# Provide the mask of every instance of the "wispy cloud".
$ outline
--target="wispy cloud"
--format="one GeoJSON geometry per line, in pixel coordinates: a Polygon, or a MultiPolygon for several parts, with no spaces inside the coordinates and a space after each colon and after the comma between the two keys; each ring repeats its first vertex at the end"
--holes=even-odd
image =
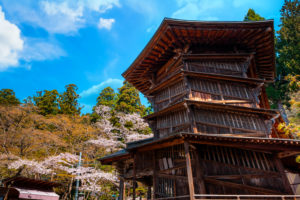
{"type": "Polygon", "coordinates": [[[57,44],[53,41],[48,41],[43,39],[33,38],[24,38],[25,42],[24,49],[20,54],[20,59],[21,59],[28,62],[32,61],[36,61],[51,60],[59,58],[63,56],[66,56],[66,52],[57,44]]]}
{"type": "Polygon", "coordinates": [[[224,1],[222,0],[177,0],[177,3],[179,7],[179,9],[175,11],[172,15],[172,17],[181,19],[198,20],[218,20],[218,17],[214,14],[218,12],[217,11],[216,9],[220,9],[225,6],[224,5],[224,1]]]}
{"type": "Polygon", "coordinates": [[[110,30],[112,27],[112,25],[115,21],[115,19],[107,19],[101,18],[99,19],[98,28],[101,29],[105,29],[110,30]]]}
{"type": "Polygon", "coordinates": [[[117,79],[111,79],[111,78],[107,80],[100,83],[101,84],[94,85],[90,88],[81,92],[80,95],[82,97],[87,97],[91,95],[100,93],[100,92],[104,87],[109,86],[115,86],[119,87],[122,86],[123,80],[117,79]]]}
{"type": "Polygon", "coordinates": [[[21,32],[19,28],[14,24],[7,20],[3,11],[2,12],[2,8],[0,5],[0,71],[4,71],[10,67],[18,67],[19,62],[19,52],[23,50],[23,45],[24,41],[22,39],[20,34],[21,32]]]}
{"type": "Polygon", "coordinates": [[[115,7],[121,7],[119,0],[80,0],[76,1],[72,0],[51,0],[53,1],[45,0],[38,1],[34,0],[28,0],[21,3],[19,0],[3,0],[3,4],[8,12],[12,15],[14,20],[19,23],[29,23],[33,26],[37,26],[44,29],[50,33],[54,33],[71,35],[76,34],[78,30],[86,26],[87,24],[96,26],[100,15],[115,7]]]}

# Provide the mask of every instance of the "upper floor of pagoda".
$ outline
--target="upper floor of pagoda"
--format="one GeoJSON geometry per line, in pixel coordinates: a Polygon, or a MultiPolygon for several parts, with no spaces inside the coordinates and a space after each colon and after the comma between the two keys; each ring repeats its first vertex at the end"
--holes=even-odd
{"type": "Polygon", "coordinates": [[[268,82],[273,81],[275,72],[274,47],[274,36],[273,21],[237,22],[219,22],[187,21],[170,19],[166,18],[163,21],[157,31],[141,53],[131,65],[123,74],[124,78],[145,95],[149,95],[152,90],[178,74],[182,72],[204,74],[218,76],[216,79],[226,79],[228,80],[236,78],[253,79],[260,79],[264,82],[268,82]]]}

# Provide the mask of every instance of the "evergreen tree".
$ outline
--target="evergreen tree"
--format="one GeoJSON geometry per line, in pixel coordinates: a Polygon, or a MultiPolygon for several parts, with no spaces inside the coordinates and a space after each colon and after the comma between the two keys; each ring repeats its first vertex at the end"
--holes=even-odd
{"type": "Polygon", "coordinates": [[[59,98],[59,102],[60,112],[63,114],[69,114],[71,115],[76,114],[80,114],[81,107],[80,109],[78,101],[79,96],[76,91],[78,90],[78,87],[74,84],[70,84],[65,86],[66,91],[61,94],[59,98]]]}
{"type": "Polygon", "coordinates": [[[245,17],[244,16],[244,21],[259,21],[264,20],[266,19],[262,17],[258,14],[252,9],[250,8],[247,13],[245,17]]]}
{"type": "Polygon", "coordinates": [[[58,113],[59,112],[58,99],[59,94],[57,90],[53,90],[49,91],[47,90],[43,90],[45,91],[41,91],[37,92],[37,96],[34,96],[33,99],[35,103],[35,104],[38,108],[40,114],[45,115],[54,114],[54,115],[58,113]]]}
{"type": "Polygon", "coordinates": [[[122,87],[118,89],[119,91],[118,96],[117,94],[117,99],[115,107],[116,111],[127,113],[138,113],[143,114],[144,110],[144,108],[141,104],[141,103],[138,90],[135,89],[131,84],[126,81],[124,81],[122,87]]]}
{"type": "Polygon", "coordinates": [[[281,109],[283,104],[290,106],[289,102],[291,94],[299,90],[300,68],[300,37],[299,33],[300,25],[300,9],[298,0],[290,1],[292,0],[286,0],[281,10],[281,23],[276,43],[276,54],[277,52],[276,63],[277,63],[276,68],[277,73],[276,82],[267,88],[267,92],[273,104],[273,107],[281,109]]]}
{"type": "Polygon", "coordinates": [[[19,105],[20,103],[20,101],[16,98],[15,93],[13,90],[9,89],[1,89],[0,92],[0,105],[19,105]]]}
{"type": "Polygon", "coordinates": [[[112,107],[114,106],[116,98],[116,94],[112,88],[111,87],[107,87],[102,90],[97,98],[97,102],[96,106],[102,105],[112,107]]]}

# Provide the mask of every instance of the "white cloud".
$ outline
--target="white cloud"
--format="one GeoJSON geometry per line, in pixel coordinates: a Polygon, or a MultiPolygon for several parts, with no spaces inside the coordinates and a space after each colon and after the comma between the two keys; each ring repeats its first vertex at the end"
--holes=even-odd
{"type": "Polygon", "coordinates": [[[103,82],[102,82],[99,84],[95,85],[88,89],[81,92],[80,95],[82,97],[87,97],[94,94],[98,94],[105,86],[111,86],[113,85],[118,86],[122,86],[123,80],[117,79],[111,79],[111,78],[107,80],[103,82]]]}
{"type": "Polygon", "coordinates": [[[113,8],[114,6],[119,7],[121,6],[119,2],[119,0],[82,0],[81,2],[88,8],[92,10],[96,11],[100,13],[104,13],[108,10],[113,8]]]}
{"type": "Polygon", "coordinates": [[[32,61],[36,61],[51,60],[56,59],[62,56],[66,56],[66,52],[62,49],[53,41],[48,41],[40,39],[32,38],[25,38],[25,42],[24,49],[20,54],[20,58],[25,61],[29,62],[32,61]]]}
{"type": "Polygon", "coordinates": [[[5,15],[3,11],[2,12],[2,8],[0,5],[0,71],[3,71],[10,67],[17,67],[18,65],[19,53],[23,48],[23,41],[21,38],[20,34],[21,32],[19,28],[14,24],[5,19],[5,15]]]}
{"type": "Polygon", "coordinates": [[[83,6],[78,3],[75,5],[70,5],[67,1],[59,2],[54,2],[42,1],[40,4],[42,11],[47,15],[44,15],[47,21],[46,22],[40,21],[38,22],[38,26],[39,25],[49,31],[49,32],[66,34],[69,33],[73,33],[84,26],[85,22],[84,18],[83,17],[83,6]]]}
{"type": "Polygon", "coordinates": [[[16,0],[1,0],[1,2],[16,24],[17,23],[28,23],[32,26],[40,27],[44,29],[50,33],[56,33],[61,34],[72,35],[76,34],[78,30],[84,27],[89,26],[97,26],[98,24],[99,15],[105,13],[111,9],[115,7],[121,7],[119,0],[50,0],[28,0],[24,1],[16,0]]]}
{"type": "MultiPolygon", "coordinates": [[[[41,1],[41,7],[47,15],[47,17],[50,21],[43,26],[45,24],[41,24],[44,28],[51,32],[56,33],[64,33],[62,34],[75,33],[79,29],[83,27],[88,23],[87,19],[89,16],[89,12],[93,11],[100,13],[104,13],[111,9],[115,6],[120,6],[119,1],[117,0],[82,0],[78,1],[68,0],[63,0],[59,1],[41,1]]],[[[103,21],[103,28],[110,29],[113,22],[115,21],[110,19],[105,20],[107,21],[103,21]]],[[[102,24],[100,23],[98,26],[102,24]]]]}
{"type": "Polygon", "coordinates": [[[223,0],[177,0],[177,3],[180,8],[172,14],[172,17],[181,19],[196,20],[218,20],[218,17],[214,14],[217,14],[218,11],[215,9],[220,9],[224,7],[224,3],[223,0]]]}
{"type": "Polygon", "coordinates": [[[98,28],[101,29],[105,29],[110,30],[112,26],[112,25],[115,21],[115,19],[107,19],[101,18],[99,19],[98,28]]]}

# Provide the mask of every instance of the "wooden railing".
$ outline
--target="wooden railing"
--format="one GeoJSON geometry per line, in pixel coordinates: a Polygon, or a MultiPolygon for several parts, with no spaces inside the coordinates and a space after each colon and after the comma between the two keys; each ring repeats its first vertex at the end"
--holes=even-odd
{"type": "MultiPolygon", "coordinates": [[[[283,200],[300,200],[300,195],[226,195],[208,194],[195,194],[194,197],[194,199],[232,199],[237,200],[248,199],[246,200],[253,199],[261,200],[263,199],[270,200],[274,199],[283,200]]],[[[190,199],[190,195],[184,195],[182,196],[173,197],[157,198],[154,199],[158,200],[162,200],[181,199],[190,199]]]]}

